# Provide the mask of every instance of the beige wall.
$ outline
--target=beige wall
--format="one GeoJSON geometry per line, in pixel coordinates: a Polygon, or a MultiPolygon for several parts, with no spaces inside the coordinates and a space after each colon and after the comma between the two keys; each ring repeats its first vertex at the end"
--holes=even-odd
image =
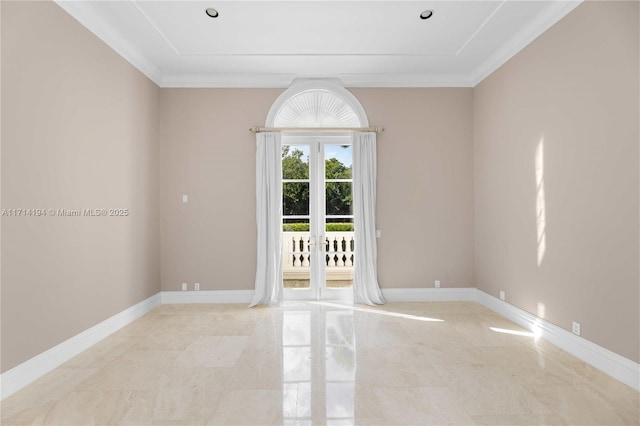
{"type": "Polygon", "coordinates": [[[639,192],[639,83],[638,2],[589,2],[583,4],[474,89],[475,247],[476,287],[493,295],[505,290],[508,302],[570,330],[572,321],[581,322],[583,337],[635,361],[639,361],[639,192]],[[536,165],[536,149],[541,143],[545,146],[536,165]],[[536,166],[542,184],[536,183],[536,166]],[[544,239],[544,254],[538,241],[544,239]]]}
{"type": "Polygon", "coordinates": [[[379,281],[382,288],[434,287],[434,280],[441,280],[442,287],[473,287],[473,204],[472,89],[353,89],[352,91],[364,106],[371,124],[384,126],[386,131],[379,137],[378,156],[377,226],[383,233],[378,242],[378,263],[379,281]]]}
{"type": "MultiPolygon", "coordinates": [[[[0,3],[0,212],[3,207],[3,203],[1,195],[2,179],[2,162],[1,158],[2,146],[2,85],[2,78],[1,54],[2,38],[2,6],[0,3]]],[[[2,329],[1,325],[2,315],[2,259],[1,253],[2,241],[2,233],[1,218],[0,221],[0,375],[2,372],[2,329]]]]}
{"type": "MultiPolygon", "coordinates": [[[[247,130],[251,125],[264,124],[269,108],[283,90],[221,89],[171,89],[162,91],[161,121],[162,228],[162,290],[179,290],[181,282],[187,282],[192,290],[194,282],[200,282],[202,290],[253,289],[255,276],[255,136],[247,130]],[[189,203],[181,203],[181,194],[189,194],[189,203]]],[[[443,287],[473,286],[473,214],[471,89],[359,89],[353,91],[365,108],[372,124],[385,126],[385,133],[379,138],[378,161],[378,226],[383,232],[379,242],[379,278],[382,287],[433,287],[434,279],[441,279],[443,287]]]]}
{"type": "Polygon", "coordinates": [[[161,148],[162,268],[162,290],[179,290],[182,282],[187,282],[191,291],[195,282],[199,282],[202,290],[230,290],[253,289],[255,276],[256,242],[255,181],[255,135],[248,130],[253,125],[262,124],[271,105],[282,91],[271,89],[164,89],[161,94],[161,148]],[[182,204],[182,194],[188,194],[189,202],[182,204]]]}
{"type": "Polygon", "coordinates": [[[2,217],[2,372],[7,370],[148,297],[159,291],[159,225],[157,171],[158,158],[157,127],[159,107],[159,89],[52,2],[12,2],[2,1],[2,208],[30,208],[39,209],[129,208],[130,217],[2,217]]]}

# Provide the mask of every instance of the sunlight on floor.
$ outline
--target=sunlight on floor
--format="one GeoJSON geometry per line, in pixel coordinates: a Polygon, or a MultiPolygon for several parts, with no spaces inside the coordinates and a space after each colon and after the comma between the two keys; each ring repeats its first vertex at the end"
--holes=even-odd
{"type": "Polygon", "coordinates": [[[409,319],[428,322],[444,322],[444,320],[440,319],[419,316],[386,311],[369,308],[360,307],[358,306],[344,305],[335,303],[325,302],[308,302],[310,303],[319,305],[339,308],[352,310],[354,311],[370,313],[394,317],[409,319]]]}
{"type": "Polygon", "coordinates": [[[488,327],[493,331],[499,333],[515,335],[527,337],[532,337],[536,339],[540,337],[541,331],[540,329],[536,327],[533,331],[529,332],[525,331],[513,330],[506,329],[495,327],[488,327]]]}

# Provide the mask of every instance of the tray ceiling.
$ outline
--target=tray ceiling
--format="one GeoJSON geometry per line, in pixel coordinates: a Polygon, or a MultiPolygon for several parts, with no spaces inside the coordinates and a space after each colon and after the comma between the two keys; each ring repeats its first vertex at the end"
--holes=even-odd
{"type": "Polygon", "coordinates": [[[338,79],[345,85],[352,87],[418,87],[439,86],[462,87],[474,86],[578,5],[580,1],[511,0],[503,1],[321,1],[317,0],[289,1],[174,1],[158,0],[134,1],[56,0],[59,5],[161,87],[287,87],[294,79],[313,78],[338,79]],[[215,8],[220,15],[214,20],[204,12],[209,7],[215,8]],[[420,12],[430,9],[435,13],[429,20],[420,19],[420,12]]]}

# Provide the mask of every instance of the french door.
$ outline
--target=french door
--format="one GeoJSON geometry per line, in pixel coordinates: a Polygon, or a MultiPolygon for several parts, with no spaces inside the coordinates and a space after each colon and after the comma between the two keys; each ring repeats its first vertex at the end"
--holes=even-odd
{"type": "Polygon", "coordinates": [[[282,135],[282,176],[283,214],[282,218],[283,282],[285,300],[317,300],[324,299],[353,301],[354,235],[354,222],[352,196],[352,148],[350,135],[337,134],[333,135],[300,136],[282,135]]]}

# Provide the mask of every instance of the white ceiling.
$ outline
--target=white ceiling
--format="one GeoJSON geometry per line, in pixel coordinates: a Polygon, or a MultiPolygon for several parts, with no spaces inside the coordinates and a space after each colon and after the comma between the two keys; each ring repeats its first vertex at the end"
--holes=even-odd
{"type": "Polygon", "coordinates": [[[161,87],[288,87],[293,80],[301,78],[339,79],[348,87],[423,87],[438,86],[461,87],[474,86],[577,6],[581,0],[488,1],[484,0],[394,1],[287,0],[283,1],[257,0],[208,1],[128,0],[55,0],[58,4],[161,87]],[[214,20],[205,14],[206,7],[213,7],[221,14],[214,20]],[[426,8],[435,11],[431,19],[423,20],[418,17],[426,8]]]}

